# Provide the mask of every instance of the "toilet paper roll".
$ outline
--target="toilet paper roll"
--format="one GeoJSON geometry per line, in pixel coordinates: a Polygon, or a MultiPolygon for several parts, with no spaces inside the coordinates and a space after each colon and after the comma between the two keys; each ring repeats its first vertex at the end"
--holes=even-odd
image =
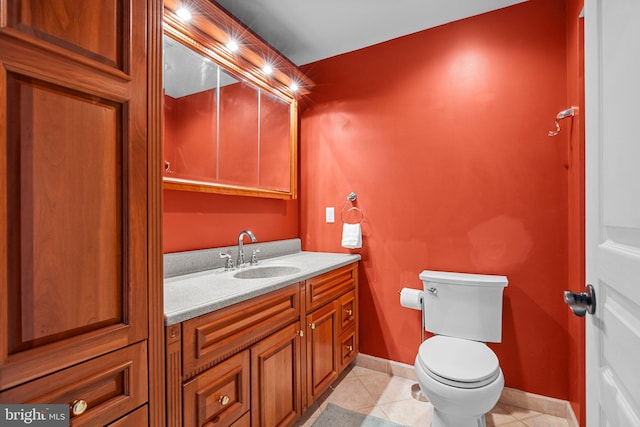
{"type": "Polygon", "coordinates": [[[404,307],[418,310],[422,310],[421,301],[422,303],[423,292],[419,290],[410,288],[403,288],[400,293],[400,304],[404,307]]]}

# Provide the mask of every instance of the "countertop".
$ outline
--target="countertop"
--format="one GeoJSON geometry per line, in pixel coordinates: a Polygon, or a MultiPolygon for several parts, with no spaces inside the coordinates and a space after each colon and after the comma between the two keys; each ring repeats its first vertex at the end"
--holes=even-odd
{"type": "Polygon", "coordinates": [[[292,254],[270,258],[259,262],[257,267],[272,266],[285,266],[298,267],[300,271],[292,274],[270,278],[252,279],[239,279],[232,276],[240,271],[256,268],[251,266],[245,268],[229,271],[219,268],[171,277],[164,279],[164,303],[165,325],[171,325],[223,308],[313,277],[360,260],[360,254],[348,254],[302,251],[292,254]]]}

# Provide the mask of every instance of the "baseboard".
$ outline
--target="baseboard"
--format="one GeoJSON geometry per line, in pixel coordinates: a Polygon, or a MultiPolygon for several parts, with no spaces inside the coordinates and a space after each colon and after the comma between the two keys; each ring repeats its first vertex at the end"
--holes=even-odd
{"type": "MultiPolygon", "coordinates": [[[[553,398],[535,394],[507,387],[505,387],[500,398],[499,403],[518,407],[559,417],[566,419],[570,427],[580,427],[572,408],[568,401],[553,398]]],[[[416,381],[417,379],[413,365],[406,364],[364,354],[358,354],[355,363],[358,366],[416,381]]]]}

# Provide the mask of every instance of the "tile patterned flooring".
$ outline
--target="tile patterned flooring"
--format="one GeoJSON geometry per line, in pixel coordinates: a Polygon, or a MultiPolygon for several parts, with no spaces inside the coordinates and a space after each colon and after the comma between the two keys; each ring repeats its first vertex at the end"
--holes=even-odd
{"type": "MultiPolygon", "coordinates": [[[[303,418],[296,426],[301,427],[310,427],[329,402],[348,409],[405,425],[415,427],[430,427],[433,408],[430,403],[414,400],[411,396],[411,387],[415,381],[362,367],[354,366],[342,374],[340,379],[315,403],[310,407],[303,418]]],[[[568,422],[562,418],[499,403],[486,418],[487,426],[516,427],[569,427],[568,422]]]]}

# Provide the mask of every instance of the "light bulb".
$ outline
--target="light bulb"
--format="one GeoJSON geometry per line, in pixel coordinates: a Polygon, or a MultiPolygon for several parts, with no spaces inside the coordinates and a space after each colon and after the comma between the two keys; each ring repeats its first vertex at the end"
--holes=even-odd
{"type": "Polygon", "coordinates": [[[273,69],[270,64],[265,64],[262,69],[262,70],[266,75],[270,75],[273,73],[273,69]]]}
{"type": "Polygon", "coordinates": [[[188,9],[184,7],[180,7],[176,12],[177,15],[184,21],[188,21],[192,18],[192,14],[191,13],[188,9]]]}
{"type": "Polygon", "coordinates": [[[232,38],[226,45],[226,46],[231,52],[235,52],[238,51],[239,47],[238,43],[234,40],[232,38]]]}

